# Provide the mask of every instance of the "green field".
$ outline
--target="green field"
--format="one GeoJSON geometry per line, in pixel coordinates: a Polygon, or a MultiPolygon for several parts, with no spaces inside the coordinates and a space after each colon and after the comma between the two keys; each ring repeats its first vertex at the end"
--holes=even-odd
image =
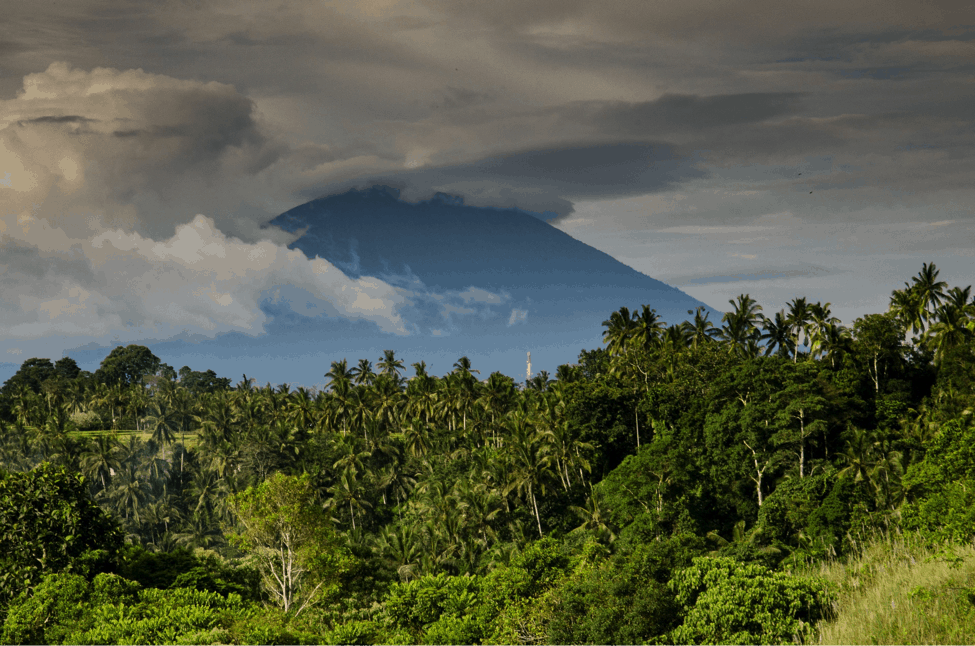
{"type": "MultiPolygon", "coordinates": [[[[123,444],[129,442],[131,437],[140,437],[145,443],[150,440],[152,434],[149,430],[124,429],[116,430],[107,429],[103,430],[76,431],[69,434],[73,437],[82,438],[93,438],[105,435],[116,435],[123,444]]],[[[195,432],[185,434],[185,446],[188,448],[194,448],[199,444],[198,436],[195,432]]],[[[180,442],[180,436],[176,433],[176,442],[180,442]]]]}

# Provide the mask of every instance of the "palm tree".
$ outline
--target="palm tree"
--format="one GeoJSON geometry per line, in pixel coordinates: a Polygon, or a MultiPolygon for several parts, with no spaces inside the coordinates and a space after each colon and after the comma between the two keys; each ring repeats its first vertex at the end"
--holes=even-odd
{"type": "Polygon", "coordinates": [[[657,345],[663,331],[666,327],[666,323],[660,319],[655,310],[651,309],[649,305],[643,305],[641,311],[638,315],[634,314],[635,324],[635,329],[632,338],[634,342],[639,344],[646,351],[648,351],[657,345]]]}
{"type": "Polygon", "coordinates": [[[84,474],[90,478],[100,480],[102,487],[102,491],[106,491],[112,475],[122,467],[118,455],[121,444],[114,434],[102,434],[92,439],[90,446],[90,450],[82,456],[81,467],[84,474]]]}
{"type": "Polygon", "coordinates": [[[590,531],[597,537],[608,543],[613,542],[616,536],[609,525],[609,520],[600,503],[595,491],[591,489],[585,501],[583,506],[570,506],[571,511],[584,522],[572,531],[590,531]]]}
{"type": "Polygon", "coordinates": [[[823,353],[825,357],[829,359],[831,363],[831,367],[836,368],[836,359],[840,358],[850,351],[852,343],[852,336],[848,328],[832,322],[823,332],[819,342],[819,348],[823,353]]]}
{"type": "Polygon", "coordinates": [[[211,549],[225,542],[224,535],[218,523],[214,522],[207,514],[194,514],[188,523],[184,524],[182,531],[178,532],[176,536],[176,541],[180,546],[190,549],[211,549]]]}
{"type": "Polygon", "coordinates": [[[149,484],[140,475],[134,464],[125,464],[119,472],[118,476],[108,494],[114,504],[115,508],[127,521],[131,519],[137,524],[141,524],[141,518],[140,513],[144,505],[151,495],[149,484]]]}
{"type": "Polygon", "coordinates": [[[332,361],[330,370],[324,375],[329,381],[329,387],[333,387],[336,382],[344,381],[348,382],[351,381],[354,376],[352,372],[348,367],[346,358],[339,361],[332,361]]]}
{"type": "Polygon", "coordinates": [[[694,310],[688,310],[688,314],[694,314],[694,321],[685,321],[681,324],[689,334],[691,347],[696,348],[706,343],[712,342],[718,331],[714,327],[713,323],[708,320],[710,312],[706,312],[704,306],[700,306],[694,310]]]}
{"type": "MultiPolygon", "coordinates": [[[[924,335],[925,343],[934,353],[934,360],[937,365],[941,363],[947,351],[953,348],[970,342],[975,336],[973,330],[969,327],[970,321],[965,306],[959,307],[954,301],[949,301],[937,309],[937,322],[931,325],[924,335]]],[[[962,296],[956,294],[956,300],[962,296]]],[[[967,293],[964,298],[967,302],[967,293]]]]}
{"type": "Polygon", "coordinates": [[[663,345],[671,349],[675,352],[679,352],[691,346],[694,341],[691,331],[684,326],[675,324],[666,328],[660,340],[663,345]]]}
{"type": "Polygon", "coordinates": [[[461,481],[459,485],[458,498],[458,508],[461,513],[465,525],[478,534],[480,539],[486,543],[489,539],[494,540],[497,536],[492,524],[501,512],[501,496],[485,483],[478,483],[473,485],[468,481],[461,481]]]}
{"type": "Polygon", "coordinates": [[[823,346],[825,336],[830,327],[839,324],[839,319],[833,316],[830,309],[830,303],[822,304],[817,302],[809,306],[812,329],[810,336],[810,351],[811,355],[815,356],[819,353],[823,346]]]}
{"type": "Polygon", "coordinates": [[[634,317],[626,307],[621,307],[617,312],[613,312],[608,320],[602,322],[602,326],[607,328],[603,335],[604,342],[608,345],[607,349],[611,355],[616,356],[623,354],[626,350],[629,343],[636,333],[637,325],[634,317]]]}
{"type": "Polygon", "coordinates": [[[248,378],[245,372],[244,374],[243,372],[242,379],[236,386],[236,390],[240,393],[245,395],[250,394],[253,390],[253,385],[256,380],[255,378],[248,378]]]}
{"type": "Polygon", "coordinates": [[[353,415],[353,410],[355,402],[355,395],[351,382],[347,379],[336,379],[331,382],[327,408],[322,422],[338,430],[344,435],[349,432],[349,423],[353,415]]]}
{"type": "Polygon", "coordinates": [[[370,503],[364,499],[364,490],[360,481],[356,479],[354,471],[346,470],[340,474],[337,483],[327,490],[332,497],[330,503],[336,507],[341,507],[347,504],[350,511],[352,530],[356,530],[355,508],[357,508],[362,512],[367,508],[371,507],[370,503]]]}
{"type": "Polygon", "coordinates": [[[177,417],[167,404],[157,398],[153,403],[151,409],[153,413],[146,420],[152,434],[150,440],[163,449],[165,458],[165,447],[171,444],[175,439],[175,434],[179,427],[177,417]]]}
{"type": "Polygon", "coordinates": [[[398,375],[385,373],[376,380],[373,392],[372,404],[374,408],[374,418],[379,429],[386,433],[390,432],[398,425],[404,403],[398,384],[398,375]]]}
{"type": "Polygon", "coordinates": [[[763,324],[763,332],[760,339],[766,342],[764,353],[765,357],[774,355],[784,357],[789,354],[793,346],[791,335],[791,329],[787,320],[784,310],[781,310],[775,314],[774,318],[765,318],[763,324]]]}
{"type": "Polygon", "coordinates": [[[375,374],[372,369],[372,364],[366,359],[360,359],[358,365],[350,370],[353,381],[356,385],[371,385],[375,378],[375,374]]]}
{"type": "Polygon", "coordinates": [[[891,295],[889,309],[903,325],[906,330],[914,334],[923,330],[924,324],[923,306],[919,291],[905,282],[905,288],[901,290],[894,290],[891,295]]]}
{"type": "Polygon", "coordinates": [[[789,311],[786,319],[794,336],[794,364],[797,360],[799,346],[804,344],[809,339],[803,340],[803,336],[808,337],[808,328],[812,318],[812,313],[805,297],[798,297],[787,303],[789,311]]]}
{"type": "Polygon", "coordinates": [[[972,286],[968,286],[963,289],[957,286],[950,289],[946,295],[945,305],[950,305],[964,311],[971,317],[975,313],[975,303],[973,303],[971,294],[972,286]]]}
{"type": "Polygon", "coordinates": [[[406,413],[411,416],[422,417],[428,424],[436,409],[438,392],[437,380],[427,375],[425,365],[421,362],[413,365],[417,372],[416,376],[410,380],[406,392],[406,413]]]}
{"type": "Polygon", "coordinates": [[[395,566],[401,581],[406,582],[418,575],[419,566],[422,550],[414,525],[407,525],[393,531],[389,526],[384,526],[376,537],[375,546],[378,553],[385,559],[395,566]]]}
{"type": "Polygon", "coordinates": [[[512,440],[507,447],[511,468],[509,475],[510,480],[504,491],[505,496],[514,490],[527,494],[527,499],[535,516],[539,537],[544,536],[541,524],[537,496],[546,492],[548,482],[556,475],[552,472],[553,459],[550,446],[546,440],[545,435],[532,429],[528,418],[523,414],[516,414],[510,418],[512,440]]]}
{"type": "Polygon", "coordinates": [[[572,383],[580,380],[581,376],[581,371],[579,367],[566,364],[560,364],[557,368],[555,376],[556,381],[563,383],[572,383]]]}
{"type": "Polygon", "coordinates": [[[454,372],[470,378],[473,373],[480,374],[480,371],[472,369],[472,365],[470,359],[466,356],[462,356],[453,364],[454,372]]]}
{"type": "Polygon", "coordinates": [[[549,374],[543,370],[526,382],[526,387],[539,392],[544,392],[550,383],[549,374]]]}
{"type": "Polygon", "coordinates": [[[926,322],[941,303],[945,296],[946,282],[937,280],[940,271],[936,269],[934,263],[924,263],[921,270],[917,276],[912,278],[912,287],[917,293],[921,305],[923,318],[926,322]]]}
{"type": "Polygon", "coordinates": [[[865,481],[875,488],[873,479],[874,469],[877,464],[875,447],[877,443],[876,432],[858,428],[851,428],[847,433],[847,441],[844,451],[837,453],[846,466],[836,474],[840,477],[852,477],[855,482],[865,481]]]}
{"type": "Polygon", "coordinates": [[[757,343],[762,335],[759,328],[765,318],[761,315],[762,307],[747,294],[741,294],[735,299],[728,301],[733,307],[733,311],[726,313],[722,318],[722,327],[718,333],[718,337],[729,344],[729,350],[743,356],[749,356],[757,352],[757,343]]]}
{"type": "Polygon", "coordinates": [[[380,374],[388,376],[392,378],[398,383],[401,377],[400,373],[404,368],[404,362],[395,358],[395,352],[392,350],[384,350],[384,355],[376,365],[380,370],[380,374]]]}
{"type": "Polygon", "coordinates": [[[309,430],[314,427],[314,400],[311,391],[302,386],[296,389],[291,395],[286,404],[288,421],[296,427],[305,430],[309,430]]]}

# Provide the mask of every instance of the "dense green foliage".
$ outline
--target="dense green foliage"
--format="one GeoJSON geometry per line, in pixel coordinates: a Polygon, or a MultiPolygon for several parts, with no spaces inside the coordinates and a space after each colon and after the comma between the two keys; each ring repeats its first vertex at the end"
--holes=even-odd
{"type": "Polygon", "coordinates": [[[255,385],[246,375],[235,387],[209,370],[172,369],[141,345],[115,348],[93,375],[68,360],[29,359],[0,391],[0,597],[5,641],[62,643],[646,643],[773,643],[809,638],[834,615],[845,590],[811,573],[812,565],[859,558],[866,537],[903,530],[931,544],[960,545],[975,538],[975,309],[968,290],[948,289],[929,264],[909,283],[892,294],[890,311],[862,317],[847,330],[823,304],[796,298],[771,318],[747,294],[735,299],[718,327],[698,310],[693,319],[668,327],[649,306],[613,312],[605,323],[605,349],[582,350],[578,363],[518,384],[498,372],[484,377],[463,356],[442,378],[430,375],[421,361],[410,378],[392,350],[376,361],[332,362],[326,391],[255,385]]]}

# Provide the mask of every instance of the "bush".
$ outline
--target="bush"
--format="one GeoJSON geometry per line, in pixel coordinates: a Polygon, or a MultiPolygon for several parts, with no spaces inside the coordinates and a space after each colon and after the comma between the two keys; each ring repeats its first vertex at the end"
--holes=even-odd
{"type": "Polygon", "coordinates": [[[86,411],[77,413],[71,414],[70,419],[78,431],[84,431],[82,432],[101,430],[105,428],[105,424],[99,415],[94,411],[86,411]]]}
{"type": "Polygon", "coordinates": [[[775,644],[801,639],[813,624],[823,617],[830,607],[832,595],[827,584],[823,581],[792,576],[781,572],[774,572],[758,564],[744,564],[725,557],[695,558],[692,566],[677,572],[668,584],[684,612],[684,623],[672,631],[669,641],[676,644],[720,643],[737,644],[775,644]]]}

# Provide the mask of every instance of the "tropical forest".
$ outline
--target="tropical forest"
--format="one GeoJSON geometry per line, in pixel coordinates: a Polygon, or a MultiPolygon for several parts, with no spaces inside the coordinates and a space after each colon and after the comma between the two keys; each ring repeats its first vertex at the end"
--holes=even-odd
{"type": "Polygon", "coordinates": [[[603,346],[579,351],[577,362],[520,382],[501,373],[481,374],[468,358],[459,356],[448,375],[431,375],[423,361],[408,366],[389,349],[382,357],[340,358],[322,367],[323,390],[260,382],[260,366],[233,381],[204,366],[173,368],[143,345],[116,346],[91,373],[71,359],[29,358],[0,389],[0,642],[17,644],[437,644],[975,643],[975,306],[970,287],[949,286],[932,262],[891,293],[888,310],[841,325],[826,303],[796,297],[777,310],[742,293],[718,321],[701,307],[682,322],[660,320],[652,304],[626,303],[603,322],[603,346]]]}

